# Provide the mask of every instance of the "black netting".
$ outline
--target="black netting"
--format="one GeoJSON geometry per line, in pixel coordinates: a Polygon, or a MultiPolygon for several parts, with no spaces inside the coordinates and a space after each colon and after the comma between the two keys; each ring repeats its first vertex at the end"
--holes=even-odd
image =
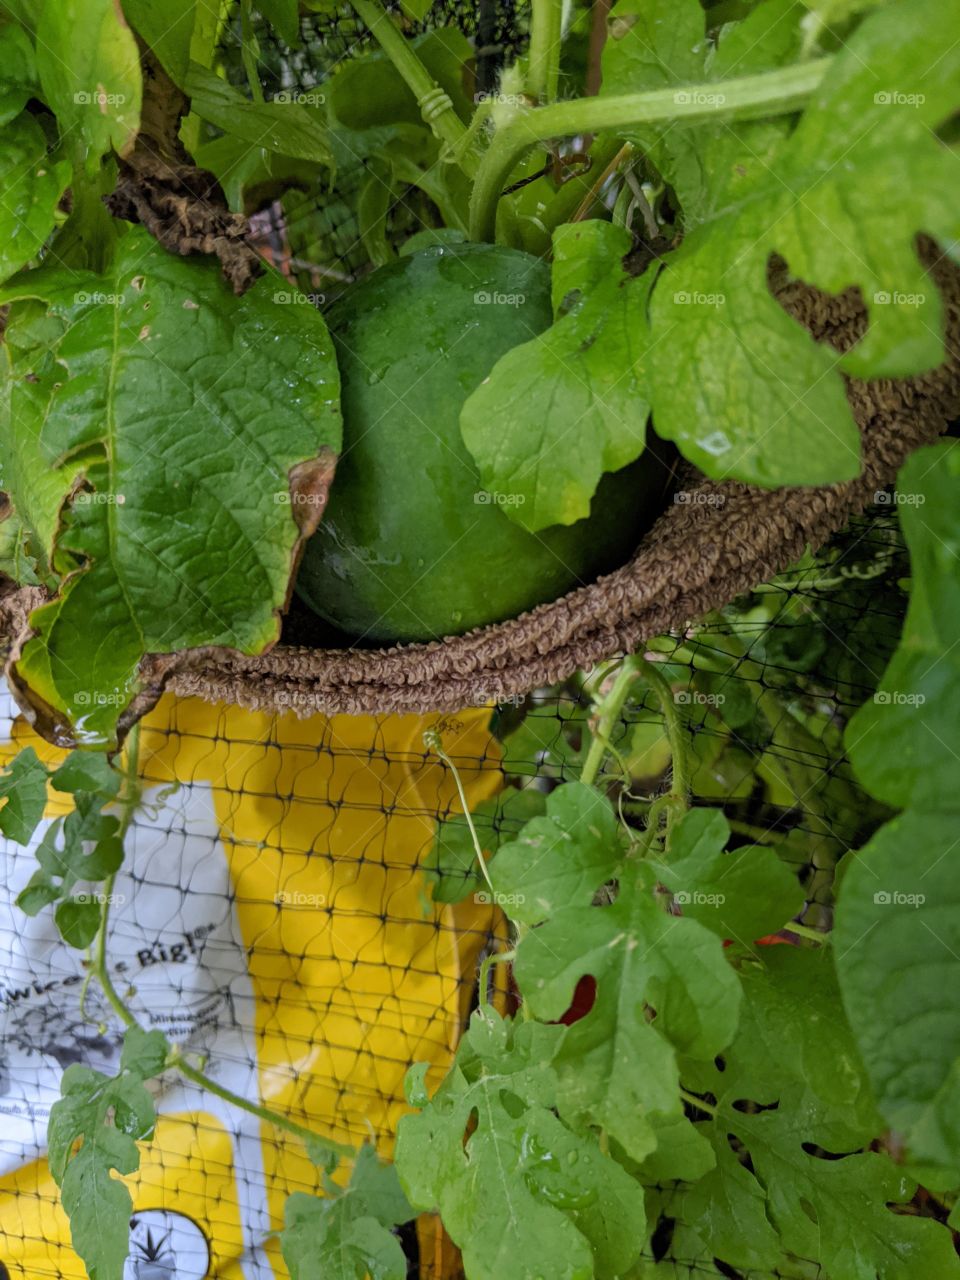
{"type": "MultiPolygon", "coordinates": [[[[144,724],[140,750],[146,791],[116,890],[110,953],[114,979],[144,1023],[206,1055],[209,1076],[351,1146],[371,1137],[388,1153],[403,1106],[403,1077],[411,1063],[428,1060],[438,1081],[476,1003],[479,965],[507,939],[506,921],[480,894],[450,905],[435,901],[423,865],[440,822],[461,812],[452,775],[423,740],[426,730],[437,731],[473,803],[495,796],[505,784],[545,792],[578,775],[584,758],[591,672],[557,687],[453,716],[296,718],[165,699],[144,724]]],[[[885,815],[855,784],[843,754],[843,729],[855,709],[873,694],[903,624],[908,563],[895,516],[882,503],[818,555],[681,633],[651,639],[648,654],[670,681],[695,804],[722,806],[738,843],[774,842],[805,890],[804,924],[830,926],[836,862],[868,836],[885,815]]],[[[34,1276],[79,1276],[52,1216],[57,1193],[41,1164],[46,1119],[63,1067],[79,1062],[110,1071],[121,1039],[105,1005],[84,986],[84,958],[61,945],[43,918],[25,924],[10,905],[2,934],[4,1058],[0,1091],[6,1127],[0,1149],[19,1162],[19,1244],[34,1276]]],[[[193,1208],[183,1219],[205,1224],[208,1273],[193,1256],[189,1228],[178,1224],[179,1270],[161,1271],[163,1220],[152,1236],[146,1215],[133,1231],[145,1256],[137,1275],[268,1275],[279,1254],[272,1234],[288,1192],[315,1187],[314,1173],[295,1142],[186,1083],[173,1086],[142,1177],[159,1199],[178,1186],[193,1208]]],[[[330,296],[370,265],[354,213],[371,161],[357,139],[343,138],[333,187],[324,171],[251,201],[262,249],[305,288],[330,296]]],[[[624,821],[639,826],[668,783],[674,764],[658,697],[638,682],[604,769],[624,821]]],[[[265,95],[322,88],[340,65],[371,45],[347,5],[335,13],[302,18],[303,45],[292,51],[258,20],[258,70],[265,95]]],[[[477,91],[485,92],[525,44],[525,10],[515,3],[458,3],[437,3],[409,35],[453,23],[475,42],[477,91]]],[[[734,1272],[696,1255],[665,1212],[649,1248],[659,1276],[731,1276],[770,1280],[770,1272],[734,1272]]],[[[457,1272],[435,1223],[403,1231],[412,1275],[453,1276],[457,1272]]],[[[390,231],[399,239],[436,219],[428,199],[411,185],[390,206],[390,231]]],[[[232,82],[245,85],[238,14],[226,24],[220,54],[232,82]]],[[[20,887],[34,856],[11,845],[9,883],[20,887]]],[[[507,1009],[515,997],[500,965],[493,969],[494,998],[507,1009]]],[[[30,735],[8,703],[9,737],[19,747],[30,735]]],[[[818,1277],[818,1265],[799,1260],[783,1277],[818,1277]]],[[[506,817],[502,832],[519,831],[522,819],[506,817]]]]}
{"type": "MultiPolygon", "coordinates": [[[[311,173],[308,166],[276,196],[270,184],[252,184],[244,190],[245,211],[254,216],[254,234],[264,254],[291,275],[305,292],[321,295],[328,304],[344,286],[370,266],[369,252],[361,237],[356,202],[362,186],[377,169],[373,154],[383,141],[378,131],[335,128],[332,140],[337,168],[332,183],[327,171],[311,173]]],[[[261,17],[253,22],[257,75],[267,100],[279,94],[321,95],[335,73],[358,54],[376,50],[376,44],[347,4],[333,11],[301,17],[302,44],[291,50],[261,17]]],[[[492,92],[501,69],[516,59],[526,46],[528,7],[509,0],[481,0],[480,4],[459,0],[437,0],[419,23],[403,16],[398,4],[389,6],[409,38],[443,27],[455,27],[470,39],[474,55],[463,73],[471,96],[492,92]]],[[[385,216],[389,239],[398,243],[420,230],[441,225],[441,217],[429,198],[413,184],[401,184],[392,194],[385,216]]],[[[218,52],[228,78],[239,88],[248,90],[248,74],[242,57],[243,37],[239,6],[225,25],[218,52]]]]}
{"type": "MultiPolygon", "coordinates": [[[[115,980],[142,1021],[204,1055],[211,1078],[352,1146],[369,1136],[388,1152],[403,1104],[403,1077],[411,1062],[430,1061],[439,1080],[475,1003],[478,970],[485,955],[506,945],[506,922],[478,893],[453,906],[435,903],[424,864],[438,823],[461,812],[451,773],[423,739],[436,729],[473,805],[509,786],[546,791],[580,772],[589,704],[586,672],[558,688],[539,690],[523,699],[442,716],[297,718],[165,698],[144,724],[139,748],[146,789],[117,882],[110,950],[115,980]]],[[[805,924],[829,925],[837,860],[883,819],[855,784],[843,759],[842,731],[853,710],[872,694],[899,632],[907,563],[894,518],[881,506],[853,525],[828,551],[679,634],[652,639],[648,647],[673,689],[695,804],[722,805],[738,843],[773,842],[805,888],[805,924]]],[[[81,1012],[83,956],[58,944],[42,919],[15,926],[11,915],[4,969],[6,1153],[20,1152],[37,1180],[20,1188],[22,1247],[39,1249],[36,1232],[55,1191],[39,1172],[45,1116],[59,1072],[74,1061],[109,1070],[119,1051],[119,1030],[95,995],[81,1012]]],[[[268,1221],[290,1191],[311,1189],[313,1177],[295,1142],[186,1082],[162,1097],[162,1121],[142,1175],[169,1204],[171,1182],[197,1186],[196,1214],[212,1249],[231,1249],[231,1215],[247,1218],[246,1268],[272,1256],[268,1221]]],[[[638,684],[604,770],[625,822],[641,825],[652,802],[668,788],[672,762],[657,698],[638,684]]],[[[665,1210],[649,1256],[673,1262],[676,1276],[729,1274],[691,1252],[665,1210]]],[[[404,1233],[412,1274],[453,1276],[434,1225],[404,1233]]],[[[31,1276],[73,1274],[52,1244],[47,1268],[34,1262],[31,1276]]],[[[18,849],[10,862],[10,881],[18,885],[34,855],[18,849]]],[[[502,965],[491,971],[501,1008],[512,1006],[502,965]]],[[[799,1262],[789,1276],[818,1276],[816,1264],[799,1262]]],[[[502,834],[518,831],[521,819],[506,817],[502,834]]]]}

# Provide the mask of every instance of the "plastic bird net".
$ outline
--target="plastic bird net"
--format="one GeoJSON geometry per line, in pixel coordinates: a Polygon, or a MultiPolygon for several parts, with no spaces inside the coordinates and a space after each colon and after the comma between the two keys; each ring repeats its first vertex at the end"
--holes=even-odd
{"type": "MultiPolygon", "coordinates": [[[[451,716],[323,717],[300,705],[281,717],[165,697],[141,727],[138,767],[145,787],[127,837],[126,861],[112,888],[108,970],[139,1019],[204,1057],[212,1081],[353,1147],[369,1138],[389,1155],[404,1102],[403,1079],[411,1063],[429,1062],[428,1084],[443,1077],[476,1000],[481,960],[507,937],[505,922],[457,851],[462,841],[461,805],[453,772],[423,740],[432,729],[457,770],[483,841],[519,830],[524,818],[496,803],[505,789],[544,792],[580,772],[589,702],[584,672],[561,687],[451,716]]],[[[805,889],[807,924],[829,924],[835,863],[882,819],[851,778],[840,743],[848,716],[874,691],[899,634],[908,566],[892,510],[882,502],[823,553],[680,634],[650,639],[649,652],[668,678],[689,756],[694,804],[721,806],[742,843],[774,840],[805,889]]],[[[34,851],[7,842],[0,933],[1,1278],[83,1277],[45,1158],[47,1118],[67,1066],[115,1071],[121,1042],[117,1021],[87,983],[88,961],[63,943],[47,912],[27,921],[13,903],[34,867],[34,851]]],[[[316,1188],[316,1173],[299,1138],[230,1105],[210,1089],[182,1079],[163,1088],[157,1134],[143,1149],[125,1280],[258,1280],[286,1274],[275,1236],[289,1192],[316,1188]]],[[[335,292],[370,265],[353,199],[375,160],[344,130],[333,189],[327,175],[278,177],[251,194],[223,162],[218,171],[232,199],[253,214],[263,250],[307,289],[335,292]]],[[[303,45],[292,52],[257,22],[258,63],[265,94],[321,92],[332,72],[370,44],[346,9],[303,19],[303,45]]],[[[671,772],[671,749],[658,701],[639,692],[626,708],[606,768],[625,823],[640,823],[671,772]]],[[[453,24],[475,42],[478,93],[492,88],[498,69],[524,47],[524,11],[483,1],[435,5],[410,35],[453,24]]],[[[457,1257],[433,1218],[401,1230],[410,1276],[457,1276],[457,1257]]],[[[694,1255],[665,1218],[654,1233],[648,1256],[678,1278],[717,1273],[710,1259],[694,1255]]],[[[430,200],[412,183],[392,196],[387,216],[397,237],[429,220],[430,200]]],[[[6,759],[28,743],[49,763],[58,752],[34,736],[5,694],[0,726],[6,759]]],[[[244,81],[238,16],[225,27],[221,55],[233,81],[244,81]]],[[[515,1000],[499,965],[491,996],[505,1009],[515,1000]]],[[[820,1269],[799,1259],[790,1276],[816,1277],[820,1269]]]]}
{"type": "MultiPolygon", "coordinates": [[[[505,789],[546,791],[580,772],[588,707],[582,676],[522,700],[440,716],[340,717],[271,715],[165,697],[142,726],[138,758],[144,789],[112,895],[109,964],[114,981],[142,1022],[204,1056],[212,1080],[353,1146],[371,1138],[388,1155],[404,1105],[403,1078],[412,1062],[429,1062],[434,1083],[445,1073],[476,997],[480,961],[506,934],[505,923],[456,851],[461,810],[453,773],[423,739],[433,729],[460,776],[483,842],[518,831],[524,816],[496,802],[505,789]]],[[[900,630],[906,562],[894,517],[880,505],[820,556],[684,632],[651,640],[648,652],[663,664],[688,750],[694,803],[721,806],[743,844],[773,839],[805,888],[807,923],[829,922],[835,863],[881,819],[852,781],[839,745],[844,722],[873,691],[900,630]]],[[[34,851],[10,844],[5,849],[7,891],[0,933],[4,1193],[0,1201],[3,1262],[10,1277],[83,1277],[44,1157],[46,1120],[64,1069],[74,1063],[115,1071],[120,1041],[119,1024],[84,985],[84,955],[64,945],[47,912],[27,921],[12,902],[34,867],[34,851]]],[[[219,1099],[212,1091],[182,1080],[163,1089],[159,1125],[135,1182],[130,1277],[286,1276],[274,1236],[287,1194],[316,1186],[302,1142],[219,1099]]],[[[638,823],[670,774],[670,746],[656,699],[640,696],[628,704],[606,768],[624,820],[638,823]]],[[[457,1261],[434,1219],[402,1234],[412,1276],[457,1276],[457,1261]]],[[[689,1255],[664,1222],[652,1240],[650,1259],[671,1260],[677,1276],[694,1276],[706,1261],[689,1255]]],[[[3,726],[7,757],[29,742],[50,763],[59,753],[34,737],[8,698],[3,726]]],[[[490,995],[508,1008],[514,995],[501,985],[490,995]]]]}
{"type": "MultiPolygon", "coordinates": [[[[360,118],[334,124],[331,135],[336,175],[300,164],[295,174],[247,173],[214,146],[200,159],[218,174],[232,203],[252,216],[255,239],[264,255],[296,281],[306,294],[320,295],[327,304],[372,263],[358,211],[358,201],[366,184],[385,196],[380,214],[387,240],[399,242],[416,231],[441,223],[429,194],[429,170],[437,162],[429,148],[408,163],[410,182],[387,173],[379,152],[387,135],[361,112],[360,118]]],[[[301,23],[302,44],[289,50],[263,20],[255,21],[252,33],[257,52],[257,70],[266,99],[291,95],[314,109],[331,109],[327,95],[330,79],[360,53],[376,53],[376,44],[348,4],[325,13],[305,16],[301,23]]],[[[499,72],[523,51],[527,36],[527,7],[508,0],[437,0],[420,21],[400,16],[399,5],[388,5],[402,22],[405,34],[415,40],[435,31],[459,33],[463,45],[449,44],[447,51],[469,81],[470,94],[477,99],[495,89],[499,72]]],[[[239,13],[225,24],[219,51],[227,75],[241,90],[247,85],[242,56],[243,36],[239,13]]],[[[373,94],[380,87],[375,79],[358,87],[359,97],[373,94]]]]}

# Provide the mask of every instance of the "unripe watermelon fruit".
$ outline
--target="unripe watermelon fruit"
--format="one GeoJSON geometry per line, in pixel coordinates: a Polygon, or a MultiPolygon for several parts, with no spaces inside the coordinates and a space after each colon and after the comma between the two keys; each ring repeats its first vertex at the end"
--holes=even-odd
{"type": "Polygon", "coordinates": [[[375,271],[335,304],[327,317],[337,348],[342,381],[344,447],[322,524],[305,548],[296,590],[315,613],[350,635],[370,641],[428,640],[512,617],[620,565],[634,549],[665,486],[663,462],[648,456],[600,482],[589,516],[570,526],[556,526],[534,535],[512,522],[503,511],[513,496],[486,494],[458,429],[461,406],[506,351],[543,331],[552,321],[548,266],[524,253],[481,243],[425,249],[375,271]]]}

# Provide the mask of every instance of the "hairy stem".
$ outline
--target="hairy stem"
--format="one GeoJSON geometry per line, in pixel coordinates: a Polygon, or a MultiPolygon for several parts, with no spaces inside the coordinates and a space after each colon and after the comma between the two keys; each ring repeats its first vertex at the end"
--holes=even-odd
{"type": "MultiPolygon", "coordinates": [[[[802,107],[821,82],[831,59],[823,58],[816,61],[724,81],[630,94],[563,101],[520,113],[496,134],[478,169],[471,202],[470,231],[473,240],[493,240],[495,231],[497,203],[512,170],[528,149],[547,140],[579,134],[622,130],[638,124],[667,120],[683,124],[736,119],[748,119],[795,111],[802,107]]],[[[351,0],[358,9],[372,0],[351,0]]]]}

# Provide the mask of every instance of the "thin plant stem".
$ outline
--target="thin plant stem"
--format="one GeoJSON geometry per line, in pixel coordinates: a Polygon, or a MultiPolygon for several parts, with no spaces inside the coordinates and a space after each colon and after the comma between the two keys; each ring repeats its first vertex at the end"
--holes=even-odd
{"type": "MultiPolygon", "coordinates": [[[[109,913],[116,872],[105,880],[100,910],[100,920],[94,947],[90,976],[95,975],[100,984],[108,1003],[126,1027],[134,1026],[136,1019],[116,990],[108,970],[106,952],[109,929],[109,913]]],[[[122,844],[130,827],[140,799],[141,790],[139,768],[140,723],[136,722],[127,736],[124,782],[120,802],[120,814],[118,836],[122,844]]]]}
{"type": "MultiPolygon", "coordinates": [[[[338,1155],[353,1155],[353,1149],[330,1140],[281,1114],[242,1097],[226,1089],[188,1062],[179,1048],[174,1048],[168,1056],[165,1066],[177,1069],[182,1075],[228,1102],[314,1144],[322,1144],[338,1155]]],[[[106,956],[110,901],[116,876],[112,875],[105,881],[98,933],[94,944],[90,975],[97,978],[111,1007],[126,1029],[140,1024],[117,991],[109,974],[106,956]]],[[[120,800],[119,839],[123,840],[131,825],[139,803],[142,788],[139,773],[140,725],[138,721],[128,734],[124,775],[124,784],[120,800]]]]}
{"type": "Polygon", "coordinates": [[[339,1157],[352,1157],[355,1153],[354,1148],[330,1139],[278,1112],[254,1102],[224,1087],[188,1062],[179,1049],[175,1048],[168,1056],[166,1066],[177,1070],[180,1074],[216,1096],[236,1107],[300,1138],[314,1146],[322,1145],[328,1148],[339,1157]]]}
{"type": "Polygon", "coordinates": [[[492,883],[470,810],[469,803],[456,765],[443,749],[438,736],[435,732],[429,732],[423,736],[426,744],[435,751],[438,757],[450,770],[452,774],[480,868],[492,895],[496,892],[492,883]]]}
{"type": "Polygon", "coordinates": [[[690,1105],[709,1115],[714,1116],[718,1115],[718,1108],[714,1105],[695,1095],[682,1088],[679,1091],[681,1098],[690,1105]]]}

